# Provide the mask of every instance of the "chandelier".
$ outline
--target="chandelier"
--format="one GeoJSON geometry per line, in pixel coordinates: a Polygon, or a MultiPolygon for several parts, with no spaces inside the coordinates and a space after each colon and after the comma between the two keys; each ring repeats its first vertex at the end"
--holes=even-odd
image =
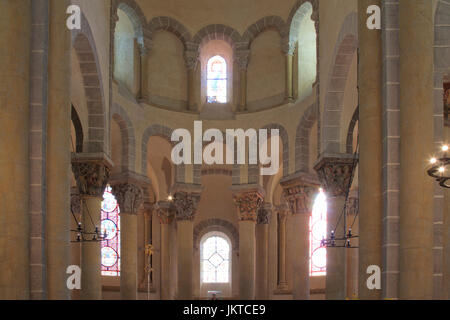
{"type": "Polygon", "coordinates": [[[441,148],[440,154],[436,157],[430,158],[430,164],[427,171],[428,175],[434,178],[438,182],[441,187],[446,188],[450,188],[450,167],[449,146],[444,144],[441,148]]]}
{"type": "Polygon", "coordinates": [[[69,231],[76,234],[76,240],[70,242],[74,243],[89,242],[101,242],[105,240],[108,236],[107,232],[101,233],[98,227],[94,223],[90,214],[89,209],[83,201],[86,210],[85,210],[94,230],[88,231],[86,227],[84,228],[82,224],[76,217],[71,207],[71,212],[77,226],[76,230],[72,229],[69,231]]]}

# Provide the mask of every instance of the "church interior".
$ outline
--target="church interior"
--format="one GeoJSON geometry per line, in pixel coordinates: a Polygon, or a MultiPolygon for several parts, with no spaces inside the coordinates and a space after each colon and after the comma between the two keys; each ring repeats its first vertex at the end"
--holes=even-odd
{"type": "Polygon", "coordinates": [[[450,296],[450,122],[450,0],[0,0],[0,250],[0,300],[448,300],[450,296]],[[188,133],[189,145],[179,153],[186,162],[174,162],[180,132],[188,133]],[[276,174],[261,174],[276,162],[276,174]],[[272,157],[266,162],[261,150],[272,157]]]}

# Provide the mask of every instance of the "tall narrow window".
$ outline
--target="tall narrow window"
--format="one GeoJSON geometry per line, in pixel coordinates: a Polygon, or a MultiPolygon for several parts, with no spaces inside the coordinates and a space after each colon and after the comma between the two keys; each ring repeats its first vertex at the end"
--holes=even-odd
{"type": "Polygon", "coordinates": [[[107,186],[103,196],[103,201],[101,207],[101,233],[107,235],[104,241],[101,242],[101,271],[103,276],[120,276],[120,210],[117,202],[113,194],[110,186],[107,186]]]}
{"type": "Polygon", "coordinates": [[[227,103],[227,65],[225,59],[220,56],[214,56],[208,60],[207,73],[207,103],[227,103]]]}
{"type": "Polygon", "coordinates": [[[311,218],[310,223],[310,272],[311,276],[321,276],[326,275],[326,248],[321,246],[321,240],[327,237],[327,222],[326,218],[327,214],[327,205],[326,196],[322,189],[321,189],[315,200],[314,204],[311,218]]]}
{"type": "Polygon", "coordinates": [[[215,235],[213,235],[202,242],[201,249],[201,278],[203,283],[229,283],[230,273],[230,246],[228,242],[225,238],[215,235]]]}

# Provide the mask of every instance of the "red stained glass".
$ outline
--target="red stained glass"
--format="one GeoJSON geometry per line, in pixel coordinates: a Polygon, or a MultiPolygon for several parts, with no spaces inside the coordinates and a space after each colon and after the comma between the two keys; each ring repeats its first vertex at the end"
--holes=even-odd
{"type": "Polygon", "coordinates": [[[105,191],[101,208],[101,233],[106,234],[106,238],[101,243],[101,271],[103,276],[120,276],[120,210],[117,202],[112,192],[111,187],[108,186],[105,191]]]}

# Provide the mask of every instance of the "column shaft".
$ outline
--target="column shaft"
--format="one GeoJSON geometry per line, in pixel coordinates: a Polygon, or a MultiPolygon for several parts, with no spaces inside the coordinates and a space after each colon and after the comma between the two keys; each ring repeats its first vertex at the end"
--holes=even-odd
{"type": "Polygon", "coordinates": [[[293,54],[288,53],[287,55],[286,53],[286,100],[289,102],[293,101],[293,54]]]}
{"type": "Polygon", "coordinates": [[[310,214],[294,214],[292,217],[292,222],[294,231],[291,238],[295,249],[296,254],[293,258],[293,296],[294,300],[308,300],[310,297],[310,287],[309,280],[310,276],[309,267],[309,259],[310,253],[309,242],[309,226],[310,214]]]}
{"type": "Polygon", "coordinates": [[[70,252],[70,179],[71,175],[70,134],[71,113],[70,96],[70,76],[71,72],[70,55],[71,35],[66,26],[66,17],[63,13],[67,10],[69,0],[50,0],[49,62],[48,69],[48,127],[47,150],[47,210],[46,223],[47,267],[47,286],[49,299],[69,299],[70,295],[66,285],[66,270],[69,264],[70,252]]]}
{"type": "MultiPolygon", "coordinates": [[[[346,297],[346,286],[347,282],[346,275],[346,253],[347,249],[339,247],[332,248],[327,248],[327,258],[326,281],[326,300],[344,300],[346,297]]],[[[345,196],[328,196],[327,221],[327,234],[330,235],[332,231],[336,231],[336,237],[342,237],[344,229],[341,221],[339,228],[336,230],[333,229],[337,222],[343,210],[345,202],[345,196]]],[[[338,245],[342,245],[342,243],[338,243],[338,245]]]]}
{"type": "Polygon", "coordinates": [[[247,69],[240,68],[239,71],[240,80],[239,85],[239,105],[240,111],[246,111],[247,107],[247,69]]]}
{"type": "Polygon", "coordinates": [[[170,256],[169,233],[169,225],[166,223],[161,223],[161,300],[168,300],[171,298],[170,295],[170,256]]]}
{"type": "Polygon", "coordinates": [[[256,300],[268,300],[268,240],[269,228],[268,224],[258,224],[256,227],[256,300]]]}
{"type": "Polygon", "coordinates": [[[371,30],[367,28],[367,8],[371,5],[381,6],[381,0],[362,0],[358,2],[359,8],[359,48],[360,52],[359,59],[358,81],[359,91],[359,119],[360,123],[359,128],[360,149],[359,174],[360,209],[359,224],[359,299],[381,299],[381,290],[369,290],[366,285],[367,275],[366,271],[369,266],[374,265],[382,267],[382,216],[383,212],[382,203],[382,85],[381,30],[371,30]]]}
{"type": "Polygon", "coordinates": [[[255,221],[239,221],[239,275],[240,279],[239,283],[240,293],[240,299],[245,300],[251,300],[255,299],[255,221]]]}
{"type": "Polygon", "coordinates": [[[139,96],[141,100],[147,101],[148,99],[148,54],[147,49],[142,49],[141,47],[140,60],[140,94],[139,96]]]}
{"type": "Polygon", "coordinates": [[[178,278],[177,300],[193,300],[193,221],[177,221],[177,260],[178,266],[177,270],[178,278]]]}
{"type": "MultiPolygon", "coordinates": [[[[82,269],[81,286],[81,300],[102,300],[101,269],[101,242],[90,242],[82,242],[81,271],[82,269]]],[[[94,196],[87,196],[85,195],[81,197],[83,202],[82,207],[82,223],[87,232],[93,232],[95,228],[92,225],[91,218],[96,226],[100,226],[101,206],[102,198],[94,196]]],[[[85,237],[92,241],[92,235],[90,235],[85,237]]]]}
{"type": "Polygon", "coordinates": [[[120,219],[121,229],[120,235],[121,239],[121,271],[120,282],[121,300],[137,300],[137,225],[137,214],[120,213],[121,221],[120,219]]]}
{"type": "Polygon", "coordinates": [[[188,71],[188,110],[195,111],[196,107],[196,106],[195,97],[196,99],[195,90],[195,69],[193,68],[189,68],[188,71]]]}
{"type": "Polygon", "coordinates": [[[278,290],[287,290],[286,271],[286,226],[287,214],[282,214],[284,215],[279,215],[279,219],[278,244],[279,244],[278,249],[278,290]]]}
{"type": "Polygon", "coordinates": [[[29,202],[29,151],[28,147],[29,123],[29,77],[31,4],[29,0],[19,0],[15,1],[2,1],[0,12],[0,53],[2,64],[0,71],[0,80],[2,87],[0,95],[0,174],[2,181],[0,185],[0,200],[2,204],[2,212],[0,216],[0,266],[0,299],[26,299],[30,298],[29,289],[29,202]]]}
{"type": "Polygon", "coordinates": [[[400,107],[401,129],[400,163],[400,266],[399,295],[400,299],[431,299],[433,291],[433,195],[433,180],[428,177],[424,167],[428,157],[434,152],[433,125],[433,27],[432,4],[429,0],[418,0],[414,1],[400,0],[399,5],[400,40],[400,107]]]}

